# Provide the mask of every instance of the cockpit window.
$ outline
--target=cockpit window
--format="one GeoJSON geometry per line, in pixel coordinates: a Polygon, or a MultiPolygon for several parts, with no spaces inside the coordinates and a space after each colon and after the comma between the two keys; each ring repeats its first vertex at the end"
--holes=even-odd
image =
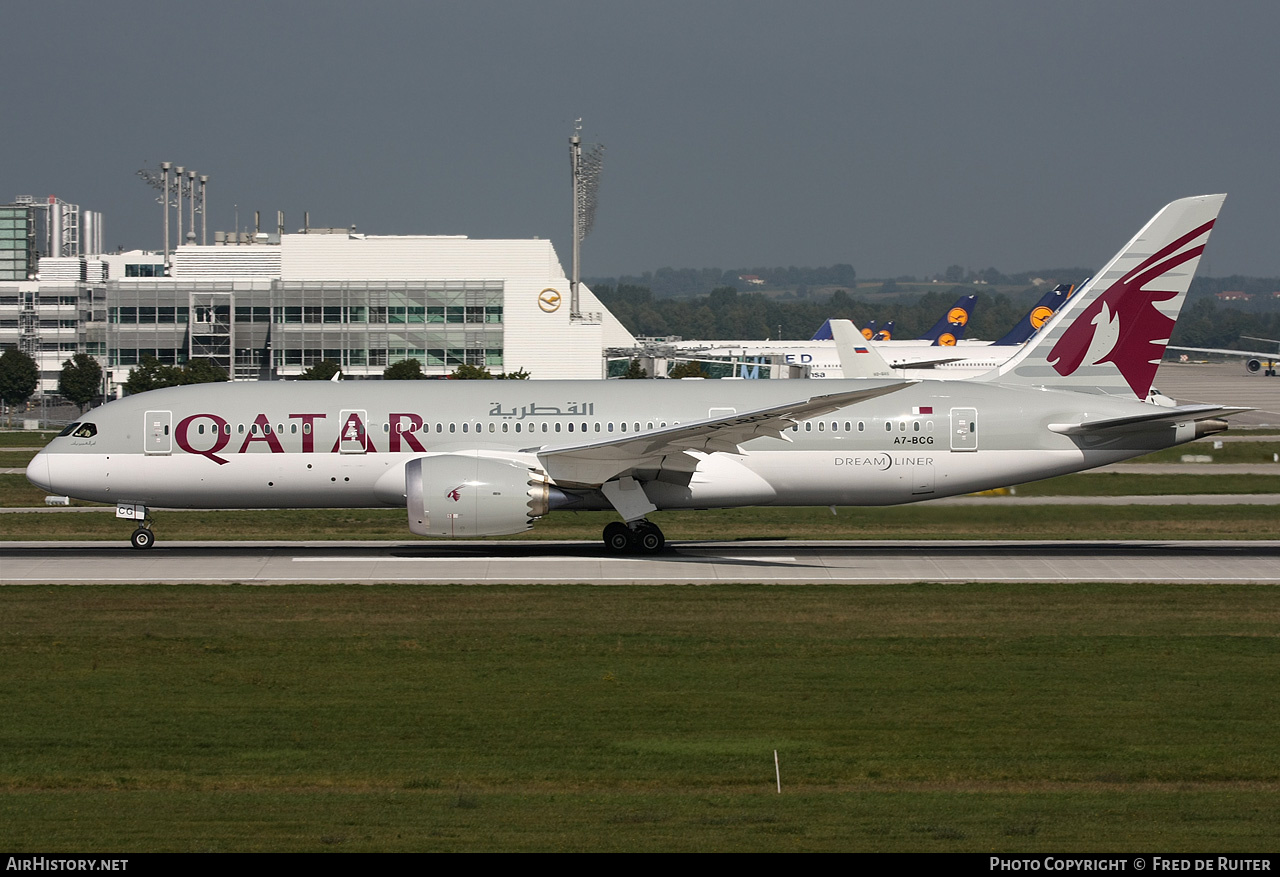
{"type": "Polygon", "coordinates": [[[83,423],[71,434],[75,437],[82,438],[94,437],[97,433],[96,425],[89,423],[83,423]]]}
{"type": "Polygon", "coordinates": [[[64,437],[72,433],[75,429],[81,425],[79,422],[74,422],[65,427],[60,433],[58,437],[64,437]]]}

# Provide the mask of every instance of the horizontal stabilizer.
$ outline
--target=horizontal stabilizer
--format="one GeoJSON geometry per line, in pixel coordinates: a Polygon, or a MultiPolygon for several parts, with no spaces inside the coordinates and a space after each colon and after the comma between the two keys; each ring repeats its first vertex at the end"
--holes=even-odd
{"type": "Polygon", "coordinates": [[[1047,426],[1050,431],[1064,435],[1092,435],[1101,433],[1131,431],[1145,431],[1157,426],[1218,419],[1253,410],[1249,408],[1227,407],[1211,405],[1196,405],[1170,408],[1160,408],[1144,414],[1093,420],[1084,420],[1073,423],[1052,423],[1047,426]]]}

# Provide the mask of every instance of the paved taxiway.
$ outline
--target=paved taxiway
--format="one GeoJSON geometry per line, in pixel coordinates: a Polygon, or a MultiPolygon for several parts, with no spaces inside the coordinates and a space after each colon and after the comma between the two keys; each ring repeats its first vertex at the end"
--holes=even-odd
{"type": "Polygon", "coordinates": [[[1280,541],[1215,542],[1129,541],[1107,542],[961,542],[937,541],[807,542],[759,541],[676,543],[659,556],[610,556],[595,542],[483,542],[427,543],[368,542],[170,543],[143,553],[124,545],[97,543],[7,543],[0,547],[0,585],[42,584],[239,583],[263,585],[305,583],[538,584],[873,584],[923,581],[959,583],[975,581],[1040,582],[1073,581],[1280,584],[1280,541]]]}
{"type": "Polygon", "coordinates": [[[1231,417],[1230,422],[1235,428],[1255,428],[1280,425],[1280,378],[1246,374],[1242,361],[1219,363],[1186,362],[1166,362],[1160,364],[1154,384],[1165,394],[1183,404],[1200,403],[1250,407],[1256,410],[1231,417]]]}

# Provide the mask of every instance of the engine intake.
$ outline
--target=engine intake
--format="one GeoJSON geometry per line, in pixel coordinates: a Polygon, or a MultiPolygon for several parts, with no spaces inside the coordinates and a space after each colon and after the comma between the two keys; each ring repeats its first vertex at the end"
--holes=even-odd
{"type": "Polygon", "coordinates": [[[444,454],[415,459],[406,464],[405,477],[409,528],[414,534],[458,538],[514,534],[530,529],[534,521],[549,511],[551,492],[549,480],[544,472],[518,462],[472,454],[444,454]]]}

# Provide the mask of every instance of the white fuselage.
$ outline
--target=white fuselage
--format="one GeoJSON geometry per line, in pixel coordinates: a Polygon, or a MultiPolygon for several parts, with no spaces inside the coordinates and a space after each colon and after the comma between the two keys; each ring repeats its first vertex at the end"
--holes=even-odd
{"type": "MultiPolygon", "coordinates": [[[[177,508],[404,507],[406,462],[436,454],[476,454],[537,464],[539,451],[596,442],[792,401],[804,382],[597,381],[593,382],[389,382],[221,384],[153,391],[110,403],[85,415],[79,433],[92,424],[94,436],[61,435],[36,457],[27,469],[30,480],[52,493],[101,502],[177,508]]],[[[670,479],[657,471],[644,473],[648,497],[659,509],[755,505],[886,505],[960,494],[1088,469],[1193,438],[1194,424],[1164,425],[1092,444],[1048,430],[1051,423],[1148,411],[1142,402],[1086,394],[965,382],[928,381],[788,428],[782,438],[762,437],[743,443],[740,454],[689,452],[698,461],[691,476],[670,479]]],[[[579,490],[577,507],[609,508],[599,491],[579,490]]]]}

